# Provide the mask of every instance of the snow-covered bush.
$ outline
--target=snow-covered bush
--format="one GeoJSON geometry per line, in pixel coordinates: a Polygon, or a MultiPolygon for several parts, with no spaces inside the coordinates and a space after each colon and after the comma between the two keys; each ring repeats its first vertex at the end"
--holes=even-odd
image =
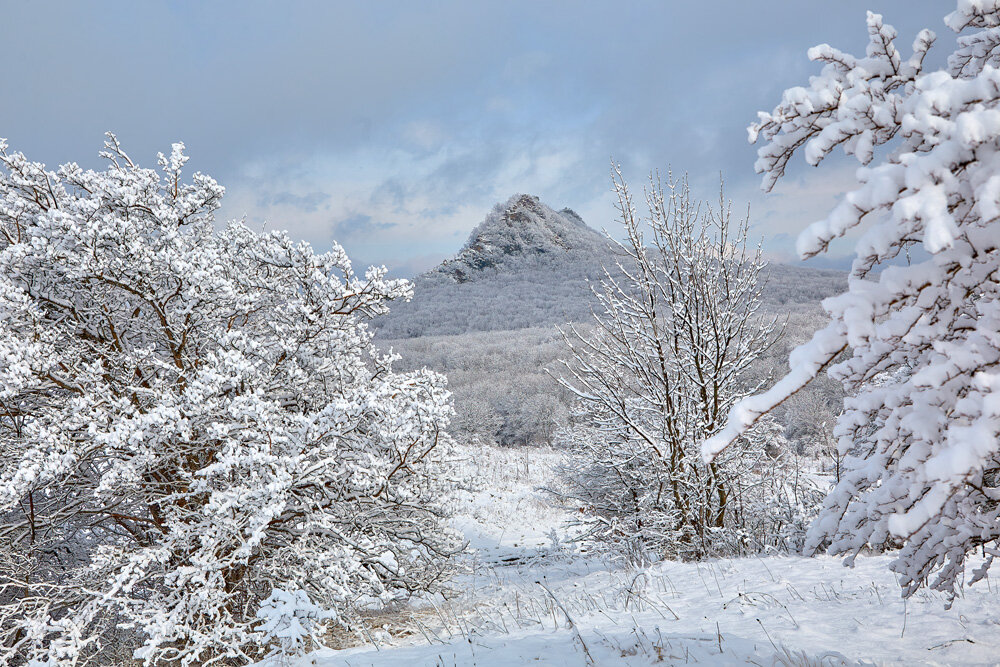
{"type": "Polygon", "coordinates": [[[276,642],[280,651],[287,655],[300,655],[318,643],[317,637],[324,632],[323,621],[335,619],[335,615],[312,602],[306,592],[300,589],[289,591],[274,587],[269,597],[260,604],[256,616],[261,622],[257,629],[264,637],[266,642],[276,642]]]}
{"type": "Polygon", "coordinates": [[[340,246],[322,255],[280,233],[259,234],[236,222],[217,231],[213,217],[224,189],[203,173],[182,181],[183,145],[160,157],[160,172],[136,166],[109,134],[106,171],[85,170],[71,163],[52,171],[0,145],[0,512],[0,663],[106,664],[108,644],[127,633],[146,664],[188,665],[247,661],[269,650],[268,613],[277,590],[294,591],[300,606],[313,605],[343,618],[353,608],[387,602],[433,585],[445,572],[454,541],[439,522],[434,460],[451,411],[443,377],[429,372],[394,373],[391,358],[376,352],[364,320],[386,312],[388,300],[410,297],[410,285],[375,267],[358,277],[340,246]]]}
{"type": "Polygon", "coordinates": [[[566,364],[565,384],[577,397],[575,425],[562,437],[576,453],[579,471],[571,477],[569,493],[591,513],[592,536],[615,543],[642,559],[648,552],[660,556],[696,558],[744,550],[746,528],[759,525],[763,487],[757,475],[771,468],[755,464],[763,456],[769,433],[779,434],[780,429],[756,428],[723,457],[706,464],[699,455],[699,443],[719,429],[733,403],[755,387],[745,385],[749,370],[776,338],[775,320],[761,315],[762,270],[766,267],[759,249],[747,245],[748,218],[731,225],[731,210],[721,195],[717,207],[693,201],[686,181],[668,180],[666,192],[656,180],[646,192],[647,216],[639,215],[619,169],[613,174],[626,241],[618,245],[624,258],[594,292],[602,308],[595,313],[592,333],[571,329],[566,338],[572,357],[566,364]]]}
{"type": "Polygon", "coordinates": [[[740,539],[732,541],[740,553],[771,552],[801,553],[804,548],[810,523],[818,514],[830,484],[827,477],[817,473],[817,463],[823,459],[796,454],[794,445],[785,438],[785,427],[775,420],[767,419],[758,424],[750,435],[758,441],[764,441],[764,455],[748,461],[750,468],[744,476],[735,505],[736,518],[734,532],[740,539]]]}
{"type": "Polygon", "coordinates": [[[720,454],[739,434],[825,368],[849,393],[835,431],[843,461],[840,480],[811,530],[807,548],[848,554],[848,561],[868,545],[903,542],[893,566],[907,596],[925,584],[954,595],[963,582],[967,555],[981,551],[987,559],[970,580],[985,576],[1000,548],[1000,282],[1000,1],[962,0],[944,22],[961,35],[945,69],[925,72],[923,62],[935,39],[927,29],[917,35],[908,59],[896,48],[896,32],[876,14],[868,14],[869,45],[862,58],[822,45],[810,50],[809,57],[825,65],[806,87],[787,89],[780,104],[748,129],[751,141],[762,141],[757,166],[768,191],[783,174],[789,159],[801,146],[808,164],[817,165],[839,145],[864,166],[856,172],[861,185],[842,200],[827,218],[808,227],[797,240],[803,257],[823,252],[833,240],[864,224],[847,292],[824,302],[831,322],[790,356],[791,373],[769,390],[734,407],[726,430],[704,444],[706,461],[720,454]]]}

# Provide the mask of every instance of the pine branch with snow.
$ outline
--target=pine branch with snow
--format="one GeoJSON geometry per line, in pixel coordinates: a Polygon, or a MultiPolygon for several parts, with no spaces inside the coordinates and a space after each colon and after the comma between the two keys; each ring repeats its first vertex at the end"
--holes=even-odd
{"type": "Polygon", "coordinates": [[[869,46],[863,59],[823,46],[810,50],[810,58],[826,63],[808,87],[787,90],[778,106],[749,128],[750,140],[763,142],[757,165],[768,191],[782,175],[791,156],[801,148],[808,163],[816,165],[838,145],[864,165],[857,173],[860,187],[846,195],[826,219],[806,228],[797,243],[803,257],[823,252],[831,241],[864,224],[847,292],[823,302],[831,322],[791,355],[791,373],[768,391],[734,406],[727,429],[704,444],[705,460],[712,460],[744,430],[826,368],[849,394],[835,431],[844,460],[842,476],[811,531],[808,547],[854,556],[867,546],[897,541],[903,545],[893,566],[908,596],[924,584],[955,595],[965,580],[966,557],[983,550],[987,561],[971,575],[971,582],[985,576],[1000,545],[1000,349],[1000,248],[1000,73],[995,45],[1000,44],[1000,3],[960,0],[945,24],[961,34],[947,69],[927,72],[922,63],[935,38],[931,31],[921,30],[906,61],[895,46],[896,32],[876,14],[868,13],[869,46]],[[890,262],[907,256],[904,266],[890,262]],[[917,247],[927,255],[908,254],[917,247]]]}

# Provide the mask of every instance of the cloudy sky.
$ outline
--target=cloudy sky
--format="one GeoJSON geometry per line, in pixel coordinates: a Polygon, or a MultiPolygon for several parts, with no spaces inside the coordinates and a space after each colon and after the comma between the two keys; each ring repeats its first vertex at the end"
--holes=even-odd
{"type": "Polygon", "coordinates": [[[760,196],[745,128],[759,109],[772,109],[784,88],[804,83],[818,69],[804,57],[807,47],[824,42],[853,51],[864,50],[866,8],[881,12],[899,30],[905,51],[919,29],[927,26],[949,41],[941,19],[951,3],[928,0],[741,0],[706,2],[517,2],[76,2],[64,4],[2,0],[0,133],[14,148],[51,165],[71,160],[95,167],[104,131],[114,130],[131,156],[146,165],[178,139],[187,143],[191,168],[211,174],[228,188],[223,216],[283,229],[322,248],[339,240],[359,263],[385,263],[403,275],[423,270],[455,252],[493,204],[519,192],[535,194],[554,207],[572,206],[595,228],[614,226],[608,170],[612,156],[637,185],[655,167],[688,172],[704,197],[710,196],[722,171],[729,196],[740,206],[750,202],[755,228],[775,256],[789,251],[795,231],[822,215],[853,178],[853,166],[843,159],[818,172],[797,167],[773,195],[760,196]]]}

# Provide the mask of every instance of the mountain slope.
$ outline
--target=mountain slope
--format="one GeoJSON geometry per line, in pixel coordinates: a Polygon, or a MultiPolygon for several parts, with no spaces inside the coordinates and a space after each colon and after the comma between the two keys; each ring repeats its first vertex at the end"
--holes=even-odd
{"type": "MultiPolygon", "coordinates": [[[[604,267],[615,268],[616,255],[611,243],[570,209],[555,210],[529,195],[516,195],[493,209],[483,222],[474,229],[464,247],[454,257],[415,279],[415,295],[411,302],[394,304],[391,313],[375,322],[381,339],[392,339],[514,329],[589,321],[595,300],[590,288],[604,276],[604,267]]],[[[773,263],[768,270],[768,283],[764,292],[765,306],[777,311],[816,307],[820,299],[845,289],[846,273],[773,263]]]]}
{"type": "Polygon", "coordinates": [[[468,282],[482,277],[492,271],[498,271],[508,268],[514,269],[526,259],[545,257],[558,263],[561,254],[580,254],[607,257],[609,244],[602,234],[586,225],[575,212],[567,208],[557,212],[532,195],[514,195],[505,204],[498,204],[482,223],[473,230],[466,244],[456,256],[431,271],[429,277],[445,277],[457,283],[468,282]]]}

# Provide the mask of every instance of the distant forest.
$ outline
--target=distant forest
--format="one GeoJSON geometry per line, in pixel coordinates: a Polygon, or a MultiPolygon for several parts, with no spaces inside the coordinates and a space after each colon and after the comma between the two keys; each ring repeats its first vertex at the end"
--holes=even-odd
{"type": "MultiPolygon", "coordinates": [[[[517,195],[497,206],[475,230],[457,256],[415,279],[413,300],[393,303],[389,314],[374,321],[377,343],[403,355],[397,366],[403,371],[425,367],[447,374],[458,415],[450,430],[461,440],[475,439],[513,446],[553,443],[558,427],[570,418],[571,395],[554,380],[561,372],[559,360],[569,355],[559,328],[572,324],[587,329],[592,323],[592,309],[596,302],[591,290],[605,275],[605,266],[616,274],[619,254],[606,236],[587,226],[571,209],[555,210],[529,195],[517,195]]],[[[787,322],[785,334],[755,368],[755,377],[779,377],[787,368],[787,354],[792,345],[802,342],[823,318],[819,301],[846,288],[846,272],[774,263],[765,268],[764,312],[787,322]]],[[[778,413],[791,440],[815,441],[816,424],[834,419],[824,412],[840,398],[839,388],[824,377],[778,413]]]]}
{"type": "MultiPolygon", "coordinates": [[[[591,242],[583,247],[534,247],[506,254],[484,268],[464,270],[461,283],[454,274],[455,260],[415,278],[413,301],[394,303],[389,314],[375,321],[381,338],[395,339],[541,327],[589,321],[594,301],[590,288],[604,277],[604,266],[615,271],[616,255],[597,231],[588,228],[587,232],[601,241],[599,246],[591,242]]],[[[764,293],[765,308],[777,312],[815,308],[819,301],[846,288],[848,274],[838,271],[774,263],[766,269],[767,283],[764,293]]],[[[466,248],[476,245],[475,231],[466,248]]]]}

